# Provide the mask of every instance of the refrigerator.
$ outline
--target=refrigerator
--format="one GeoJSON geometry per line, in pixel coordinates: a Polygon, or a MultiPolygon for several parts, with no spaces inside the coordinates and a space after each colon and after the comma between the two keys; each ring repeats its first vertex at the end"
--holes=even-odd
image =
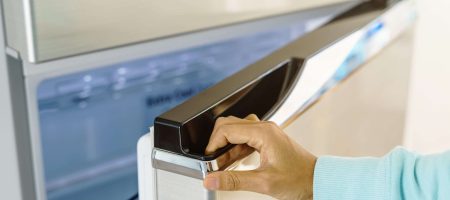
{"type": "Polygon", "coordinates": [[[129,199],[137,196],[141,199],[255,199],[268,198],[245,192],[219,193],[204,190],[200,182],[206,174],[216,170],[251,169],[258,165],[258,155],[253,155],[243,160],[223,164],[216,161],[233,146],[229,146],[211,157],[202,154],[216,117],[231,115],[242,117],[251,113],[284,127],[291,123],[323,95],[401,34],[415,19],[414,1],[364,1],[332,0],[301,2],[292,0],[272,1],[240,1],[228,0],[187,2],[178,0],[164,1],[105,1],[4,0],[1,5],[2,25],[0,33],[2,37],[0,85],[5,95],[0,104],[1,126],[4,130],[0,140],[1,154],[4,159],[0,182],[5,191],[3,197],[10,199],[129,199]]]}

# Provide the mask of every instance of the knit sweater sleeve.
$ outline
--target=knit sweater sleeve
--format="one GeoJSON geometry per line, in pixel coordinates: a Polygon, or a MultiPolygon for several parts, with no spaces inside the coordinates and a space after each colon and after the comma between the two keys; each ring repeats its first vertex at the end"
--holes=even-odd
{"type": "Polygon", "coordinates": [[[402,148],[396,148],[384,157],[380,158],[365,157],[361,158],[350,158],[327,156],[319,157],[314,172],[314,200],[343,199],[350,200],[354,199],[377,200],[423,199],[450,199],[450,151],[445,153],[425,156],[416,154],[408,151],[402,148]]]}

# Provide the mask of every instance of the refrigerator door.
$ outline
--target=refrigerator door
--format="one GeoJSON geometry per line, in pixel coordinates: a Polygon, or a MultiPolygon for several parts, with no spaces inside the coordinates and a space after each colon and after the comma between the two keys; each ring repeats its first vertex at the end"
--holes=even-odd
{"type": "Polygon", "coordinates": [[[204,151],[209,139],[215,121],[218,117],[231,115],[242,117],[254,113],[264,120],[270,120],[283,127],[292,121],[323,94],[359,66],[372,57],[410,25],[415,18],[414,1],[392,1],[391,4],[381,5],[377,2],[365,2],[335,19],[331,22],[305,36],[298,39],[194,97],[157,118],[151,132],[140,139],[138,146],[138,165],[140,198],[145,200],[156,199],[259,199],[263,197],[247,192],[229,193],[206,191],[202,186],[202,178],[209,173],[218,170],[242,170],[258,168],[260,158],[255,154],[239,161],[222,159],[234,146],[230,144],[212,155],[204,155],[204,151]]]}
{"type": "Polygon", "coordinates": [[[213,1],[205,0],[192,1],[170,0],[163,1],[147,0],[130,0],[126,1],[114,0],[68,0],[64,1],[52,0],[4,0],[8,43],[11,47],[19,51],[25,59],[31,62],[39,62],[115,47],[192,32],[246,22],[259,19],[277,16],[299,11],[311,10],[320,7],[347,4],[353,0],[333,0],[311,1],[281,0],[276,1],[266,0],[217,0],[213,1]]]}
{"type": "Polygon", "coordinates": [[[304,18],[311,11],[299,12],[280,17],[274,17],[238,25],[247,30],[255,28],[254,24],[265,25],[264,29],[253,30],[251,34],[245,33],[241,36],[228,39],[218,42],[210,37],[212,32],[224,35],[229,33],[227,28],[220,28],[123,47],[36,64],[28,64],[24,61],[24,72],[27,85],[28,106],[30,110],[30,133],[34,163],[33,168],[36,181],[26,181],[35,184],[37,199],[126,199],[137,192],[136,141],[147,132],[155,117],[212,85],[233,74],[310,31],[329,21],[331,17],[342,13],[342,8],[330,13],[321,8],[322,17],[312,19],[304,18]],[[188,48],[181,48],[178,44],[186,46],[196,45],[188,48]],[[197,46],[195,40],[204,42],[197,46]],[[127,113],[117,115],[110,113],[127,113]]]}

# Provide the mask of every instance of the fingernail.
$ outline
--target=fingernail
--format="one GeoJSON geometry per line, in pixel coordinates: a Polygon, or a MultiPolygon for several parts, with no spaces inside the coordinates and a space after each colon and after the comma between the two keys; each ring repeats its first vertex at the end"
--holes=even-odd
{"type": "Polygon", "coordinates": [[[206,189],[211,190],[217,190],[219,187],[219,182],[218,178],[214,177],[206,177],[204,181],[204,185],[206,189]]]}

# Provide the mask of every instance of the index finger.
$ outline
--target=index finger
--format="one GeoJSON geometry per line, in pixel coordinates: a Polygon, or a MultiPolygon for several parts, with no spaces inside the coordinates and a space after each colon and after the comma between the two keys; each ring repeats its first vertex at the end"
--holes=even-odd
{"type": "Polygon", "coordinates": [[[219,141],[215,140],[217,133],[218,128],[224,125],[235,124],[253,123],[254,122],[259,121],[259,119],[255,114],[251,114],[247,116],[247,117],[243,119],[232,116],[226,117],[221,117],[216,120],[215,125],[212,132],[210,137],[208,147],[212,143],[219,143],[212,146],[217,146],[217,148],[213,148],[213,149],[206,147],[205,152],[207,155],[212,153],[218,149],[225,146],[229,143],[225,140],[223,140],[219,141]]]}
{"type": "Polygon", "coordinates": [[[268,122],[254,122],[252,123],[229,124],[218,126],[216,133],[211,139],[206,149],[207,152],[213,152],[222,147],[223,147],[229,143],[236,144],[247,144],[248,146],[252,147],[258,151],[260,151],[265,143],[265,137],[263,133],[266,128],[271,128],[267,126],[270,125],[268,122]]]}

